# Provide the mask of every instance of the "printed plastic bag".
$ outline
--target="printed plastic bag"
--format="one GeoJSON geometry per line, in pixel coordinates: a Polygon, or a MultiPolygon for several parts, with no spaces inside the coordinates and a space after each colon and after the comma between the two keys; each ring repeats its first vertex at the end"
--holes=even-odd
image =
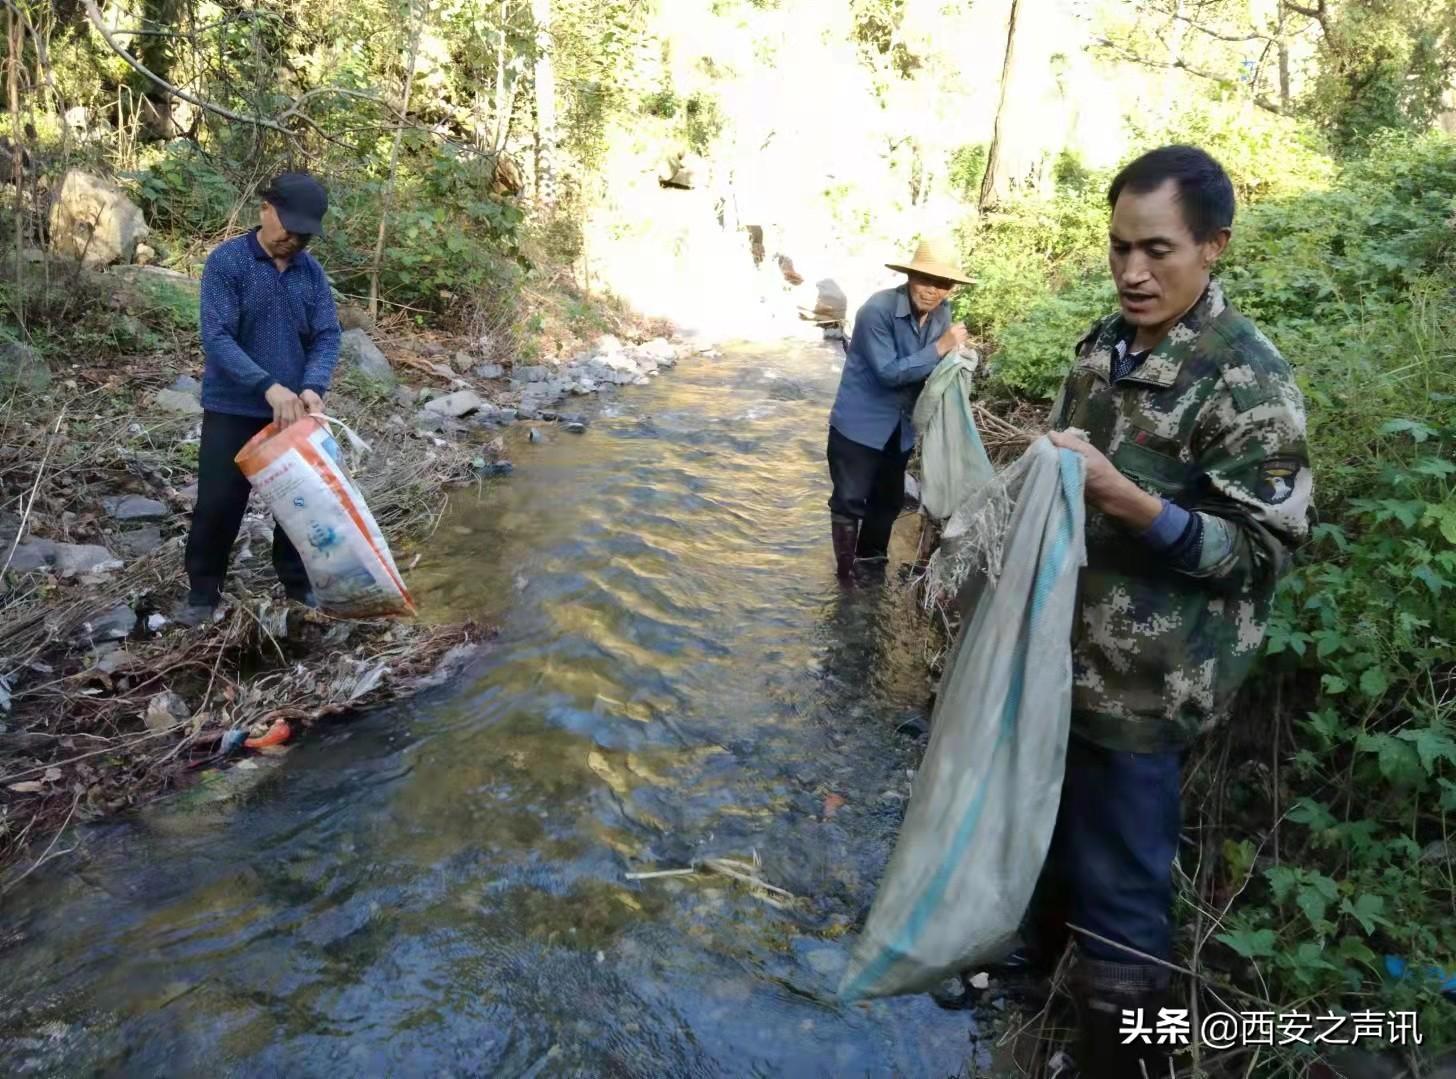
{"type": "Polygon", "coordinates": [[[416,614],[416,607],[399,574],[387,544],[363,498],[344,469],[339,448],[328,427],[338,423],[354,445],[368,449],[347,426],[326,416],[312,415],[281,430],[274,423],[263,429],[244,446],[234,459],[300,553],[321,609],[346,618],[371,618],[416,614]]]}
{"type": "Polygon", "coordinates": [[[966,616],[950,657],[934,710],[930,742],[914,783],[901,833],[838,991],[846,1001],[924,991],[973,964],[997,960],[1009,952],[1045,859],[1058,810],[1070,716],[1072,621],[1079,568],[1084,564],[1083,458],[1042,438],[1007,470],[972,494],[951,517],[927,573],[932,598],[956,596],[966,616]]]}

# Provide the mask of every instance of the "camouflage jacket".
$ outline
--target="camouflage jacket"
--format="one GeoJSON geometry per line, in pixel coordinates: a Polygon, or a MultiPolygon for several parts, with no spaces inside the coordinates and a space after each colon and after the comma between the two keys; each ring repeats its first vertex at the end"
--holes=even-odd
{"type": "Polygon", "coordinates": [[[1130,375],[1110,383],[1113,348],[1130,329],[1117,314],[1101,320],[1083,340],[1051,415],[1054,429],[1080,428],[1122,473],[1145,490],[1201,515],[1222,541],[1192,569],[1175,569],[1140,537],[1089,506],[1086,521],[1087,563],[1081,574],[1073,634],[1073,731],[1109,748],[1139,752],[1181,748],[1223,719],[1262,645],[1274,588],[1292,552],[1307,536],[1312,484],[1305,437],[1304,403],[1289,367],[1272,343],[1227,301],[1215,280],[1198,303],[1130,375]]]}

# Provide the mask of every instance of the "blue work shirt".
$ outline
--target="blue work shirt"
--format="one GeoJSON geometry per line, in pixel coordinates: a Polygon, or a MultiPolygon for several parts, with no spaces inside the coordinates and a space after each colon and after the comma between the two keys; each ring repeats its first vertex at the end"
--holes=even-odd
{"type": "Polygon", "coordinates": [[[942,359],[935,344],[950,324],[950,311],[945,301],[936,307],[921,326],[915,318],[906,285],[872,294],[857,313],[836,399],[830,414],[830,425],[847,439],[881,451],[899,425],[901,452],[908,452],[914,446],[913,409],[924,382],[942,359]]]}
{"type": "Polygon", "coordinates": [[[219,245],[206,260],[201,283],[200,326],[205,359],[201,399],[205,410],[263,418],[274,414],[264,395],[275,382],[297,393],[310,389],[322,396],[329,388],[337,360],[341,334],[337,311],[327,279],[318,261],[305,250],[293,255],[286,269],[280,272],[260,243],[255,230],[219,245]]]}

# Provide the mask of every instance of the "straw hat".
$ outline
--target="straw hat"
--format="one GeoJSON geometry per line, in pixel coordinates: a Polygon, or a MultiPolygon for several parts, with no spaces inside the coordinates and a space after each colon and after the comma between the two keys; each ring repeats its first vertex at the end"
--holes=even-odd
{"type": "Polygon", "coordinates": [[[920,242],[913,258],[908,264],[886,263],[889,269],[906,273],[919,273],[927,276],[949,280],[964,284],[973,284],[973,279],[966,277],[958,267],[953,246],[942,240],[928,239],[920,242]]]}

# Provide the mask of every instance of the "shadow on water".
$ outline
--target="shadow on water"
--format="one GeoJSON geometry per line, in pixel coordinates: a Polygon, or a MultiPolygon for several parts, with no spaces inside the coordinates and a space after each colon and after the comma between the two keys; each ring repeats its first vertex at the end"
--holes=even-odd
{"type": "Polygon", "coordinates": [[[825,504],[824,424],[840,352],[799,344],[690,362],[654,385],[602,403],[586,435],[557,434],[521,453],[511,481],[455,503],[411,585],[432,618],[476,615],[500,621],[501,638],[460,681],[402,707],[375,712],[299,745],[278,767],[234,770],[126,821],[89,829],[76,853],[6,899],[0,992],[0,1051],[12,1071],[183,1074],[221,1066],[236,1074],[763,1075],[956,1075],[967,1057],[967,1021],[920,996],[842,1007],[832,997],[848,948],[893,844],[918,749],[894,728],[927,707],[923,628],[895,587],[842,591],[833,579],[825,504]],[[757,853],[765,879],[803,898],[781,910],[721,876],[627,881],[625,873],[757,853]]]}

